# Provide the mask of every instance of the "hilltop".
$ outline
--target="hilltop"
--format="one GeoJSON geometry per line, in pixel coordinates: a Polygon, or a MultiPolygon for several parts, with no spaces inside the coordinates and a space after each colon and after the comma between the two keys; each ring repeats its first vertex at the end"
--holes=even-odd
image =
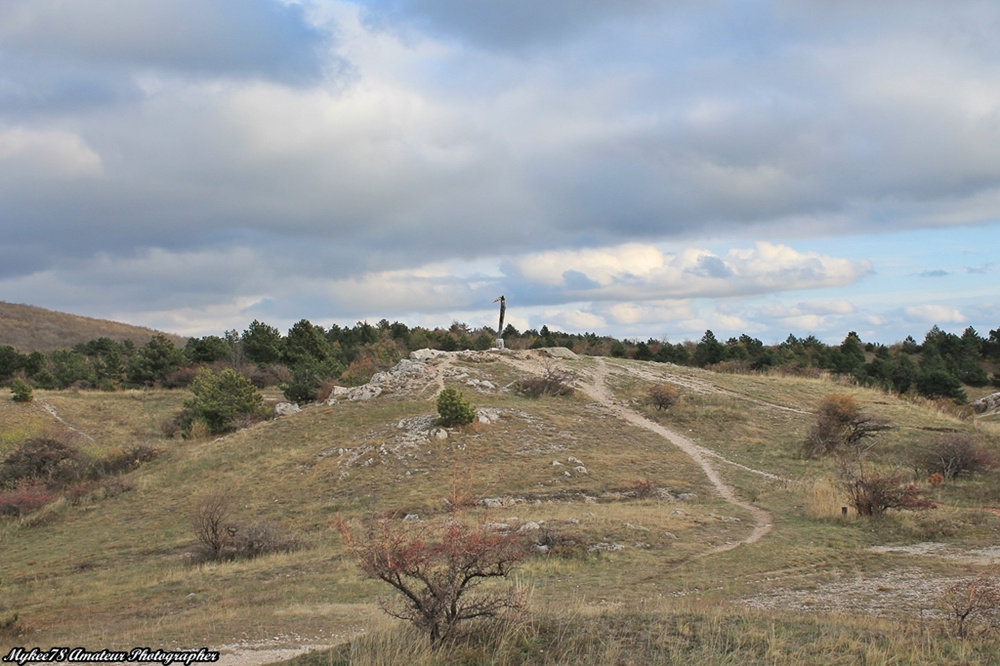
{"type": "MultiPolygon", "coordinates": [[[[118,341],[130,340],[137,345],[145,344],[158,332],[152,329],[111,321],[53,311],[30,305],[0,302],[0,346],[10,345],[22,353],[36,351],[47,353],[61,349],[69,349],[80,343],[104,337],[118,341]]],[[[186,341],[185,337],[167,334],[176,344],[183,346],[186,341]]]]}
{"type": "MultiPolygon", "coordinates": [[[[0,520],[5,565],[0,618],[16,610],[33,644],[125,648],[138,645],[178,649],[206,646],[226,652],[224,664],[264,663],[312,646],[338,645],[359,635],[352,650],[394,649],[407,656],[386,663],[435,663],[435,655],[414,656],[426,647],[383,619],[376,601],[389,590],[361,576],[333,524],[377,515],[419,523],[449,516],[447,499],[461,497],[460,516],[523,532],[535,550],[518,572],[518,580],[532,590],[531,623],[507,663],[733,663],[881,663],[890,653],[905,663],[979,662],[1000,648],[997,639],[965,643],[943,634],[942,592],[998,557],[1000,481],[995,473],[934,487],[935,510],[890,513],[877,520],[842,514],[835,459],[800,455],[818,405],[829,393],[848,394],[870,412],[893,423],[872,449],[874,463],[897,469],[944,432],[970,432],[990,437],[996,452],[997,425],[988,419],[970,420],[937,405],[825,378],[729,374],[669,364],[575,355],[565,350],[419,352],[363,387],[337,392],[332,399],[218,438],[173,439],[160,428],[191,394],[186,390],[98,391],[36,391],[36,401],[22,406],[0,398],[0,454],[39,433],[62,431],[93,453],[112,452],[142,443],[162,453],[113,483],[81,491],[34,514],[0,520]],[[298,536],[302,549],[241,561],[199,564],[190,514],[213,489],[227,489],[237,499],[237,521],[270,520],[298,536]],[[435,396],[445,387],[457,388],[479,407],[479,421],[441,433],[434,428],[435,396]],[[529,400],[511,389],[520,379],[544,375],[554,368],[573,377],[573,395],[529,400]],[[681,401],[667,410],[655,410],[644,397],[654,383],[678,388],[681,401]]],[[[350,663],[326,654],[315,663],[350,663]]],[[[4,650],[26,639],[0,639],[4,650]]]]}

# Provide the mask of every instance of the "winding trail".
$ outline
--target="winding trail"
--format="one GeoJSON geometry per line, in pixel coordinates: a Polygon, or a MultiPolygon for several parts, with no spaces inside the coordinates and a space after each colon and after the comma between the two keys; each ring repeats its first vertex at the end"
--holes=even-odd
{"type": "MultiPolygon", "coordinates": [[[[703,471],[713,486],[718,496],[731,505],[741,508],[751,515],[755,525],[750,535],[741,540],[726,543],[699,554],[699,558],[728,551],[743,545],[755,543],[772,530],[773,523],[769,514],[759,507],[738,498],[733,488],[723,481],[710,457],[770,479],[782,481],[782,477],[736,463],[699,446],[693,441],[666,427],[648,419],[637,412],[615,402],[607,387],[608,365],[601,357],[595,357],[596,368],[589,382],[580,382],[578,388],[619,419],[657,434],[672,443],[691,458],[703,471]]],[[[502,359],[523,371],[539,374],[539,363],[505,354],[502,359]]]]}
{"type": "MultiPolygon", "coordinates": [[[[640,414],[615,403],[607,389],[606,380],[608,373],[607,364],[598,356],[596,369],[591,383],[581,386],[581,390],[610,411],[617,417],[639,427],[655,433],[666,439],[683,451],[701,468],[719,495],[723,500],[748,512],[753,518],[755,526],[751,534],[744,539],[720,545],[699,555],[701,557],[731,550],[740,546],[754,543],[770,532],[773,527],[770,515],[762,509],[737,497],[732,487],[725,483],[703,449],[691,440],[665,427],[646,418],[640,414]]],[[[779,477],[755,470],[750,470],[778,479],[779,477]]]]}

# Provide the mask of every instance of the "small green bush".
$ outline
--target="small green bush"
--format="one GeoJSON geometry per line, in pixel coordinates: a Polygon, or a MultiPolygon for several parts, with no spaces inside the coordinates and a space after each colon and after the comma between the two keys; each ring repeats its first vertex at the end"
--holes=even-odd
{"type": "Polygon", "coordinates": [[[437,401],[437,406],[439,417],[436,424],[446,427],[469,424],[476,418],[476,411],[474,406],[465,400],[459,392],[452,388],[446,388],[440,394],[437,401]]]}
{"type": "Polygon", "coordinates": [[[263,397],[259,390],[247,379],[232,369],[227,369],[217,376],[208,369],[202,369],[191,385],[191,390],[194,395],[193,399],[185,403],[185,407],[190,409],[194,420],[202,419],[206,424],[213,435],[235,429],[240,421],[245,417],[253,417],[262,411],[263,397]]]}
{"type": "Polygon", "coordinates": [[[25,403],[31,402],[33,399],[33,394],[31,386],[23,379],[19,377],[14,379],[11,385],[12,398],[14,402],[25,403]]]}

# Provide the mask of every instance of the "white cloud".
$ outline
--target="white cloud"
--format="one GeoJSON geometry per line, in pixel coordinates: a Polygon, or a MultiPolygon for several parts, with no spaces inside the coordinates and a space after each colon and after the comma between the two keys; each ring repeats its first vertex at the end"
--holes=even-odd
{"type": "Polygon", "coordinates": [[[927,304],[929,305],[909,306],[902,309],[906,318],[910,321],[934,324],[963,323],[968,320],[963,313],[953,307],[936,304],[927,304]]]}
{"type": "Polygon", "coordinates": [[[41,180],[99,176],[102,172],[102,162],[100,156],[78,135],[68,131],[56,129],[42,130],[33,130],[22,127],[0,128],[0,180],[13,180],[22,181],[29,178],[41,180]]]}
{"type": "Polygon", "coordinates": [[[564,287],[577,297],[599,300],[620,300],[732,296],[847,285],[872,272],[870,262],[825,256],[814,252],[800,252],[787,246],[758,241],[753,248],[733,249],[721,256],[699,248],[688,248],[676,253],[663,252],[656,247],[632,243],[611,248],[546,252],[523,257],[512,263],[518,277],[550,287],[564,287]]]}

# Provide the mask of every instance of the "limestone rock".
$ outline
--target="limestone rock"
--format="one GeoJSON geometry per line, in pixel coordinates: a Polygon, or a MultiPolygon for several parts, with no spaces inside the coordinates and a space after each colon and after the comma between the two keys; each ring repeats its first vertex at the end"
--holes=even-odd
{"type": "Polygon", "coordinates": [[[274,412],[275,417],[288,416],[301,412],[301,409],[296,403],[282,402],[275,405],[274,412]]]}

